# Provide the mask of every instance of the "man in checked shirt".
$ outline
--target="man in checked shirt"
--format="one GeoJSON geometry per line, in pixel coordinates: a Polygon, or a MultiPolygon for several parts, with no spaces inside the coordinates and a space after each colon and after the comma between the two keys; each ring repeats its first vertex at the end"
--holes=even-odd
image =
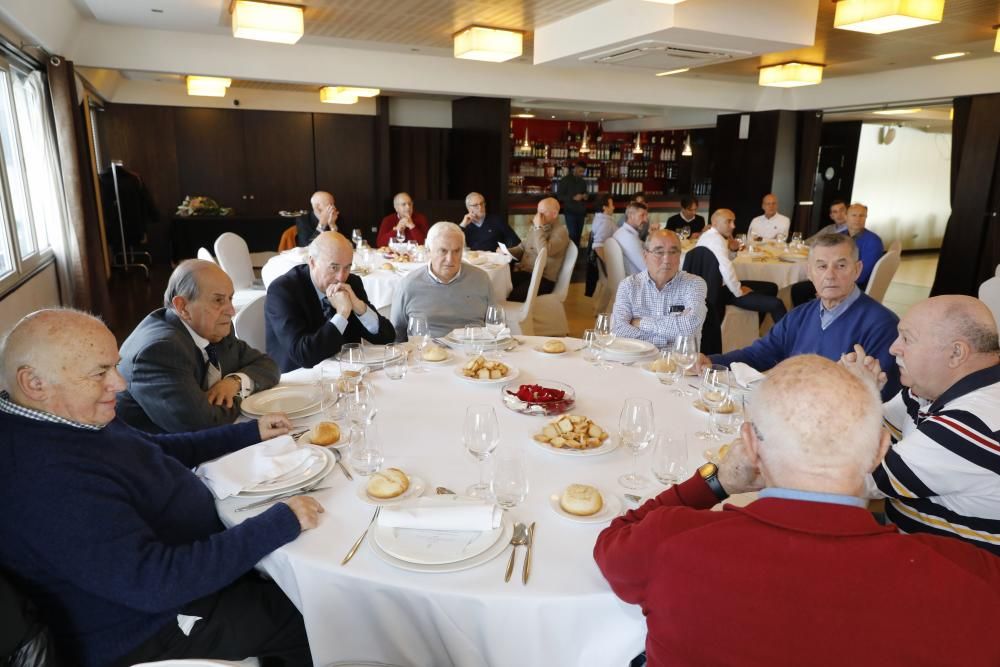
{"type": "Polygon", "coordinates": [[[668,347],[678,335],[700,335],[707,311],[706,302],[707,286],[702,278],[680,270],[681,256],[680,239],[672,230],[651,231],[643,246],[643,259],[646,270],[626,277],[619,285],[612,315],[613,330],[616,336],[647,341],[660,348],[668,347]]]}

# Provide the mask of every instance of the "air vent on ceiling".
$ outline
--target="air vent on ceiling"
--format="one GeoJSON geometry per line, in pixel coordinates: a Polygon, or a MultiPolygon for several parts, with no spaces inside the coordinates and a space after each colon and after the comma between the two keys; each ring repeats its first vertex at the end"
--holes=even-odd
{"type": "Polygon", "coordinates": [[[750,52],[703,47],[687,44],[677,44],[652,40],[644,40],[639,42],[596,53],[589,54],[579,57],[581,61],[603,64],[647,69],[664,70],[687,67],[692,68],[750,56],[750,52]]]}

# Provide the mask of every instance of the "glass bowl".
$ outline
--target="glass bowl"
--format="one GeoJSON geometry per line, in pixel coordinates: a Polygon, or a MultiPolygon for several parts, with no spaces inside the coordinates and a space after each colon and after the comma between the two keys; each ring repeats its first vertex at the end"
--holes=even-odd
{"type": "Polygon", "coordinates": [[[504,384],[501,389],[501,395],[503,403],[508,409],[521,414],[541,416],[550,416],[559,415],[569,411],[575,405],[575,390],[567,384],[552,380],[544,379],[539,379],[532,382],[524,382],[514,381],[504,384]],[[563,392],[563,398],[545,401],[539,400],[523,400],[516,395],[522,386],[532,386],[561,391],[563,392]]]}

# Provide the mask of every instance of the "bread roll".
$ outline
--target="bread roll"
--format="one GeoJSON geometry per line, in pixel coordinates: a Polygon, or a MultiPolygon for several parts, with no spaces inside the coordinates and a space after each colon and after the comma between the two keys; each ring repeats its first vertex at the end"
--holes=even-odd
{"type": "Polygon", "coordinates": [[[370,497],[381,499],[388,499],[400,496],[409,488],[409,480],[407,475],[401,470],[397,468],[388,468],[388,469],[374,473],[370,478],[367,485],[367,492],[370,497]]]}
{"type": "Polygon", "coordinates": [[[650,367],[653,372],[673,372],[675,369],[675,364],[670,359],[659,358],[652,362],[650,367]]]}
{"type": "Polygon", "coordinates": [[[394,268],[392,263],[386,262],[381,267],[382,269],[391,271],[394,268]]]}
{"type": "Polygon", "coordinates": [[[603,499],[599,491],[592,486],[580,484],[571,484],[563,493],[560,499],[560,507],[568,513],[579,516],[590,516],[599,512],[603,506],[603,499]]]}
{"type": "Polygon", "coordinates": [[[447,357],[447,352],[442,347],[435,345],[431,345],[426,347],[422,355],[423,359],[427,361],[437,362],[445,360],[447,357]]]}
{"type": "Polygon", "coordinates": [[[308,433],[309,440],[313,444],[324,446],[335,444],[339,441],[341,435],[339,426],[335,423],[326,421],[321,421],[314,426],[308,433]]]}
{"type": "Polygon", "coordinates": [[[542,348],[544,352],[556,354],[566,352],[566,345],[560,340],[550,339],[545,342],[542,348]]]}

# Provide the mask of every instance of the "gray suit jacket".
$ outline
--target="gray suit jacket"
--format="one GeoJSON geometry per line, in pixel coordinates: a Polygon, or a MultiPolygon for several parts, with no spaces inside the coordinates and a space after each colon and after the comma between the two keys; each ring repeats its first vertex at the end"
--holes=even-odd
{"type": "MultiPolygon", "coordinates": [[[[203,355],[177,315],[171,310],[161,308],[148,315],[122,344],[120,370],[128,384],[127,389],[117,395],[117,415],[130,425],[148,432],[188,432],[233,423],[240,413],[238,397],[232,408],[210,405],[202,387],[205,371],[203,355]]],[[[244,373],[254,381],[256,392],[276,385],[280,377],[277,366],[271,358],[236,338],[232,330],[229,335],[217,344],[217,354],[223,376],[238,372],[244,373]]]]}

